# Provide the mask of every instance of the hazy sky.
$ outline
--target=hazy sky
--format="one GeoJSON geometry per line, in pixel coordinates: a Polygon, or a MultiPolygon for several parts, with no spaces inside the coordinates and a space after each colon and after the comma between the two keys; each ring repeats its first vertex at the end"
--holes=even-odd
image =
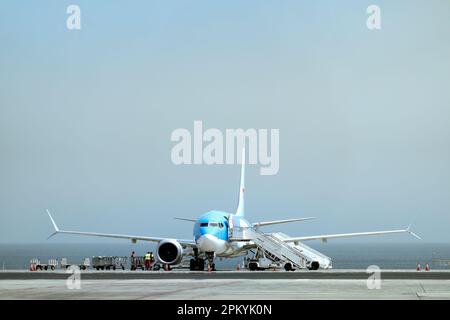
{"type": "MultiPolygon", "coordinates": [[[[191,238],[191,223],[172,220],[174,216],[193,218],[210,209],[235,210],[239,179],[239,165],[174,165],[171,161],[171,132],[177,128],[193,129],[193,120],[202,120],[205,128],[280,128],[280,169],[276,176],[260,176],[258,164],[247,168],[246,215],[252,221],[316,215],[317,220],[266,229],[283,231],[293,236],[386,229],[404,227],[414,220],[413,229],[428,242],[450,242],[450,1],[132,1],[10,1],[0,5],[0,242],[43,242],[53,230],[44,209],[49,208],[62,228],[90,231],[191,238]],[[66,27],[66,7],[77,3],[81,9],[81,31],[69,31],[66,27]],[[381,7],[381,30],[371,31],[366,28],[366,7],[375,3],[381,7]]],[[[60,235],[49,242],[98,242],[106,240],[60,235]]],[[[384,237],[375,241],[417,241],[405,235],[384,237]]]]}

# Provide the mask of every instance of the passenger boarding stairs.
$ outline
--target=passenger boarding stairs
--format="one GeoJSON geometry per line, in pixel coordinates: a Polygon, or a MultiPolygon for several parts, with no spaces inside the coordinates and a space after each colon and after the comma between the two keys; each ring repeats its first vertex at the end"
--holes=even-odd
{"type": "Polygon", "coordinates": [[[259,231],[251,230],[249,233],[253,235],[252,240],[257,246],[263,250],[267,258],[275,262],[282,261],[288,261],[292,263],[293,267],[302,269],[306,268],[307,262],[307,258],[303,255],[301,251],[276,237],[271,234],[265,233],[259,231]]]}
{"type": "Polygon", "coordinates": [[[304,256],[301,250],[294,246],[292,246],[285,242],[274,234],[264,233],[251,227],[236,227],[234,228],[230,228],[230,232],[229,239],[232,241],[251,241],[260,249],[264,251],[266,257],[275,262],[291,263],[294,268],[300,268],[302,269],[307,267],[308,260],[306,256],[304,256]]]}

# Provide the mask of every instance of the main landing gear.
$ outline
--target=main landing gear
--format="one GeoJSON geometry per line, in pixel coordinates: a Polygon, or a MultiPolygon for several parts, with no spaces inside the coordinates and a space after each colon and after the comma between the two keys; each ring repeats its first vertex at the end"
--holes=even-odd
{"type": "Polygon", "coordinates": [[[205,266],[205,262],[204,259],[200,258],[198,254],[198,250],[196,247],[194,250],[194,258],[190,259],[190,271],[203,271],[205,266]]]}

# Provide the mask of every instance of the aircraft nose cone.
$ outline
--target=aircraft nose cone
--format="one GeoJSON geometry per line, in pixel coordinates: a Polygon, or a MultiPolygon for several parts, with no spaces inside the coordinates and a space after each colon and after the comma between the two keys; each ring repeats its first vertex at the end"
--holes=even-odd
{"type": "Polygon", "coordinates": [[[198,241],[199,243],[199,245],[203,251],[208,252],[215,252],[216,250],[216,246],[217,238],[214,236],[210,234],[204,234],[204,235],[200,237],[198,241]]]}

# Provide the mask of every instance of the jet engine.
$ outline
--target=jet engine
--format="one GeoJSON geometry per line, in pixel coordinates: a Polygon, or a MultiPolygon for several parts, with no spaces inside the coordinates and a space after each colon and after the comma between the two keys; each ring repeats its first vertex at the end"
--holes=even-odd
{"type": "Polygon", "coordinates": [[[178,264],[182,261],[183,249],[181,245],[178,241],[170,239],[166,239],[168,240],[163,240],[158,243],[157,250],[157,256],[158,260],[162,263],[171,265],[178,264]]]}

